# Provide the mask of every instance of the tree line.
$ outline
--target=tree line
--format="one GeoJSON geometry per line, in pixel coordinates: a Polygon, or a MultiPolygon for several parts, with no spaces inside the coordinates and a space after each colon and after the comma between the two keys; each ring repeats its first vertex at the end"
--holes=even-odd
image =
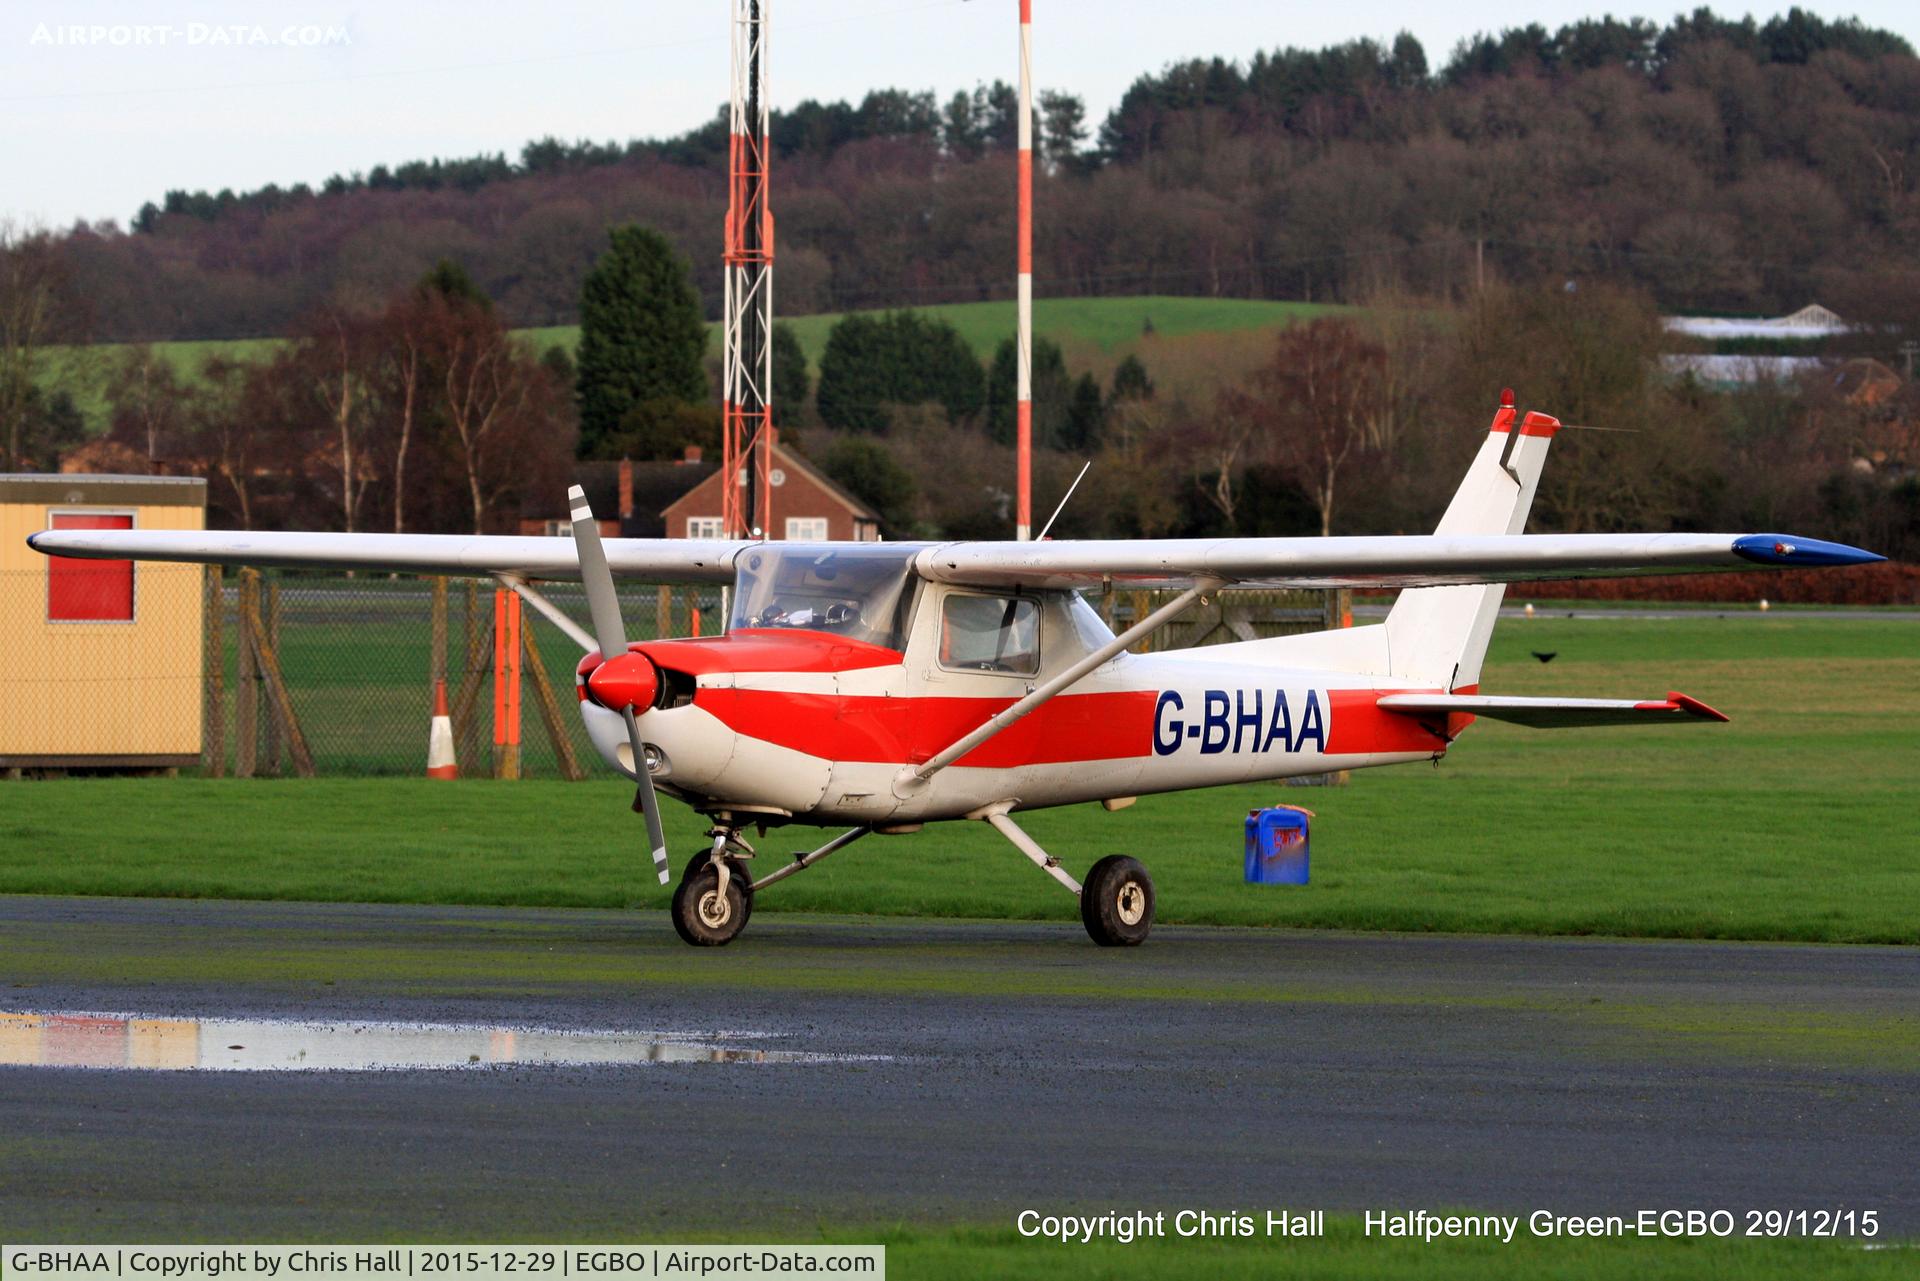
{"type": "MultiPolygon", "coordinates": [[[[1095,130],[1077,96],[1052,90],[1040,99],[1035,277],[1048,295],[1168,293],[1358,301],[1386,288],[1462,300],[1491,282],[1578,278],[1634,284],[1666,308],[1772,314],[1818,298],[1852,320],[1910,325],[1920,289],[1920,60],[1899,36],[1794,10],[1760,24],[1699,10],[1665,25],[1611,19],[1510,29],[1464,42],[1436,72],[1413,37],[1184,62],[1141,77],[1095,130]]],[[[77,226],[54,238],[66,270],[93,307],[93,337],[118,340],[276,335],[332,297],[386,297],[443,257],[462,262],[515,326],[570,322],[607,226],[635,220],[663,232],[689,261],[708,318],[719,307],[726,128],[720,117],[679,137],[619,143],[533,141],[520,153],[380,167],[306,188],[171,193],[122,227],[77,226]]],[[[803,103],[773,121],[780,309],[791,314],[1006,297],[1011,287],[1014,96],[998,82],[939,101],[931,93],[876,89],[856,103],[803,103]]]]}

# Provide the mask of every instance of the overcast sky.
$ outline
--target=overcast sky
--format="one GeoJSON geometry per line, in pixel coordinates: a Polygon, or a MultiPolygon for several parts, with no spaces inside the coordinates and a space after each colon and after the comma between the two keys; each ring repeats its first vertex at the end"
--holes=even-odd
{"type": "MultiPolygon", "coordinates": [[[[727,94],[729,2],[558,0],[510,5],[413,0],[363,5],[327,0],[148,0],[6,0],[0,17],[0,215],[63,226],[77,218],[125,220],[170,188],[242,189],[303,181],[410,159],[506,151],[540,135],[612,139],[673,134],[706,120],[727,94]]],[[[1437,67],[1460,38],[1484,28],[1539,22],[1550,27],[1607,10],[1593,0],[1512,0],[1499,6],[1450,0],[1352,0],[1336,5],[1285,5],[1266,0],[1035,0],[1035,81],[1082,95],[1096,124],[1138,74],[1184,57],[1221,55],[1242,60],[1257,50],[1414,32],[1437,67]]],[[[1016,74],[1016,0],[776,0],[770,73],[776,107],[808,98],[858,98],[872,86],[953,90],[1016,74]]],[[[1855,16],[1920,43],[1920,6],[1909,0],[1802,3],[1827,17],[1855,16]]],[[[1622,8],[1662,20],[1696,0],[1672,0],[1655,8],[1622,8]]]]}

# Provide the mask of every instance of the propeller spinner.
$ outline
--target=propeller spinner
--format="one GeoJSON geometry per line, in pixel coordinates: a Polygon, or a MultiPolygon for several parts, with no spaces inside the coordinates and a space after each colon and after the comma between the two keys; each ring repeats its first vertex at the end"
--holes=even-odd
{"type": "Polygon", "coordinates": [[[593,625],[602,660],[588,677],[587,688],[597,704],[622,713],[632,750],[633,776],[637,785],[636,807],[644,816],[656,871],[661,885],[669,883],[666,843],[655,791],[637,721],[637,711],[650,706],[658,687],[658,677],[650,659],[628,649],[611,572],[601,543],[598,526],[582,487],[572,486],[569,491],[573,534],[593,625]]]}

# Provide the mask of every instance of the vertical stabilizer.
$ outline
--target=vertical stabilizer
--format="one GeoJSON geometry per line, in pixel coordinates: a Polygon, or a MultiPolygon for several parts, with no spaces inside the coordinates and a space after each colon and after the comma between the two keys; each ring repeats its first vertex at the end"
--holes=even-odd
{"type": "MultiPolygon", "coordinates": [[[[1478,688],[1481,667],[1505,588],[1503,584],[1404,589],[1386,619],[1388,658],[1392,675],[1434,684],[1449,691],[1470,692],[1478,688]]],[[[1435,531],[1439,535],[1519,534],[1523,531],[1558,420],[1540,413],[1517,416],[1511,391],[1505,391],[1488,436],[1435,531]]]]}

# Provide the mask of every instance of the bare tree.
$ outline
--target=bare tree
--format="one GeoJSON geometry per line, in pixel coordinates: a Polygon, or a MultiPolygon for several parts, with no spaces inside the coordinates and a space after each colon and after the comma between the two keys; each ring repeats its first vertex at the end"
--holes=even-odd
{"type": "Polygon", "coordinates": [[[163,446],[169,451],[176,448],[186,411],[187,392],[180,384],[170,361],[158,355],[148,343],[126,346],[110,369],[106,396],[112,408],[111,434],[144,452],[149,473],[156,472],[163,458],[163,446]]]}
{"type": "Polygon", "coordinates": [[[253,485],[264,470],[258,419],[248,387],[259,376],[254,367],[216,356],[205,363],[189,415],[192,446],[202,469],[225,482],[234,497],[241,529],[254,528],[253,485]]]}
{"type": "Polygon", "coordinates": [[[1245,426],[1266,456],[1292,472],[1311,496],[1320,515],[1322,536],[1330,534],[1339,477],[1349,462],[1366,448],[1369,429],[1379,415],[1386,364],[1385,349],[1346,321],[1323,318],[1282,332],[1269,362],[1254,374],[1246,387],[1228,390],[1222,397],[1227,418],[1245,426]]]}
{"type": "Polygon", "coordinates": [[[373,354],[369,323],[335,306],[320,313],[304,346],[315,398],[325,411],[337,445],[337,463],[340,474],[339,499],[345,531],[354,532],[372,470],[370,460],[364,456],[363,437],[368,427],[370,383],[367,367],[377,359],[373,354]]]}
{"type": "Polygon", "coordinates": [[[0,221],[0,469],[11,470],[24,466],[29,453],[29,420],[36,390],[49,365],[54,344],[79,338],[79,313],[66,288],[66,277],[51,235],[43,230],[27,230],[9,221],[0,221]]]}

